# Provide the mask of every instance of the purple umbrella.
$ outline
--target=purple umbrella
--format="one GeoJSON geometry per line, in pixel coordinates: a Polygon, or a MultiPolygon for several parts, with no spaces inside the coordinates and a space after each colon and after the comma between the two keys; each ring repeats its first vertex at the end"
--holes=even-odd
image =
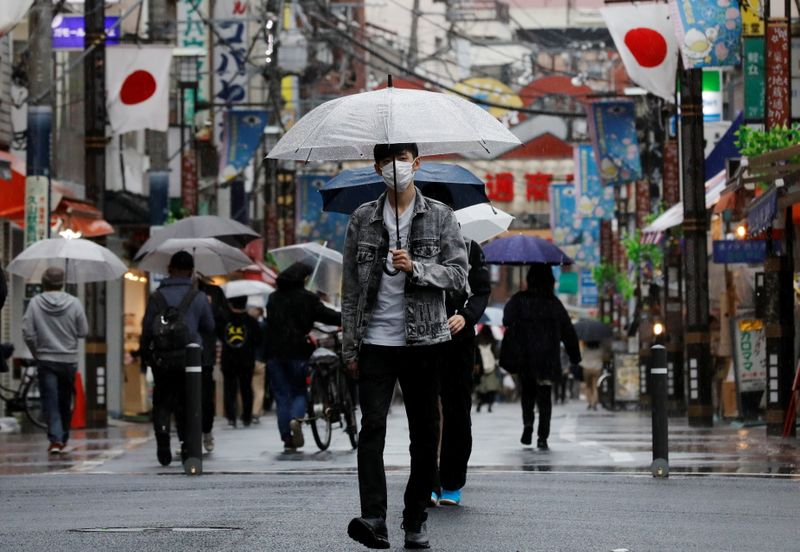
{"type": "Polygon", "coordinates": [[[559,248],[550,242],[541,238],[520,234],[497,239],[485,245],[483,249],[487,263],[492,264],[517,265],[527,265],[540,263],[550,265],[564,265],[573,264],[574,261],[559,248]]]}

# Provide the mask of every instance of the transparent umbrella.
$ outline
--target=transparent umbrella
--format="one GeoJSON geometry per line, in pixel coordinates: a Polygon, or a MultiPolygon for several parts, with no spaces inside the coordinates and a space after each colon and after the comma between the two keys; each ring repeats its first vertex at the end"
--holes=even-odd
{"type": "Polygon", "coordinates": [[[8,264],[8,272],[29,280],[39,278],[48,267],[54,266],[64,268],[67,283],[73,284],[113,280],[120,278],[128,269],[116,255],[106,248],[88,240],[76,239],[54,238],[34,242],[8,264]]]}
{"type": "Polygon", "coordinates": [[[261,236],[252,229],[232,219],[216,216],[206,215],[188,217],[163,227],[146,241],[136,254],[134,260],[139,261],[165,241],[169,239],[215,238],[224,243],[237,248],[241,248],[261,236]]]}
{"type": "Polygon", "coordinates": [[[479,243],[483,243],[501,234],[507,230],[514,218],[513,216],[487,203],[478,204],[455,211],[456,217],[460,225],[462,234],[466,238],[479,243]]]}
{"type": "Polygon", "coordinates": [[[204,275],[209,276],[226,274],[252,264],[252,260],[241,251],[214,238],[196,238],[192,239],[169,239],[159,244],[156,248],[145,255],[138,265],[140,269],[166,275],[169,262],[172,256],[179,251],[186,251],[194,257],[195,270],[204,275]]]}
{"type": "Polygon", "coordinates": [[[341,292],[343,259],[341,253],[316,242],[310,242],[272,249],[270,253],[281,271],[298,262],[305,264],[313,270],[307,285],[309,290],[322,292],[327,295],[329,301],[338,304],[341,292]]]}

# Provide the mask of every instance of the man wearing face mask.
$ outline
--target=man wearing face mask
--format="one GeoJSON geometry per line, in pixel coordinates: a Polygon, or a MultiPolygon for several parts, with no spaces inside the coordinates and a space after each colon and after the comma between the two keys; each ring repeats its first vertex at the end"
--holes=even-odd
{"type": "Polygon", "coordinates": [[[352,520],[347,528],[350,537],[370,548],[390,548],[386,524],[387,498],[383,457],[386,429],[386,418],[396,381],[400,383],[409,424],[411,471],[404,498],[403,524],[406,548],[429,548],[425,510],[428,505],[436,466],[435,418],[437,414],[436,361],[439,344],[451,340],[444,298],[445,292],[465,289],[467,273],[467,251],[452,210],[444,204],[424,197],[413,184],[413,176],[420,163],[416,144],[381,145],[374,147],[375,170],[384,180],[388,189],[376,200],[362,205],[351,215],[345,241],[342,309],[343,353],[349,373],[359,378],[359,392],[362,420],[358,451],[358,473],[362,515],[352,520]]]}

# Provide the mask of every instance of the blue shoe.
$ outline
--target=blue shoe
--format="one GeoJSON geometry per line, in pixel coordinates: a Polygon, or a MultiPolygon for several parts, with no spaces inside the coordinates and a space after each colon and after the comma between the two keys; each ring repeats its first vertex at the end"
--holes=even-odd
{"type": "Polygon", "coordinates": [[[451,491],[449,490],[442,489],[442,494],[438,504],[443,505],[456,506],[460,504],[461,498],[461,489],[451,491]]]}
{"type": "Polygon", "coordinates": [[[431,507],[435,507],[439,505],[440,495],[435,491],[431,492],[430,505],[431,507]]]}

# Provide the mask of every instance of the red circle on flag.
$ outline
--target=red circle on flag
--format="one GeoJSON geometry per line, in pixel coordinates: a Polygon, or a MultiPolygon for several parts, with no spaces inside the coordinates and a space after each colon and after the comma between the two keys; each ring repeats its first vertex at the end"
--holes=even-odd
{"type": "Polygon", "coordinates": [[[147,100],[154,95],[157,87],[156,80],[150,72],[143,70],[136,70],[124,79],[120,92],[120,99],[124,105],[133,105],[141,103],[147,100]]]}
{"type": "Polygon", "coordinates": [[[657,31],[650,28],[635,28],[630,30],[625,34],[624,41],[626,45],[638,63],[645,68],[651,68],[660,65],[666,57],[667,53],[667,43],[662,34],[657,31]]]}

